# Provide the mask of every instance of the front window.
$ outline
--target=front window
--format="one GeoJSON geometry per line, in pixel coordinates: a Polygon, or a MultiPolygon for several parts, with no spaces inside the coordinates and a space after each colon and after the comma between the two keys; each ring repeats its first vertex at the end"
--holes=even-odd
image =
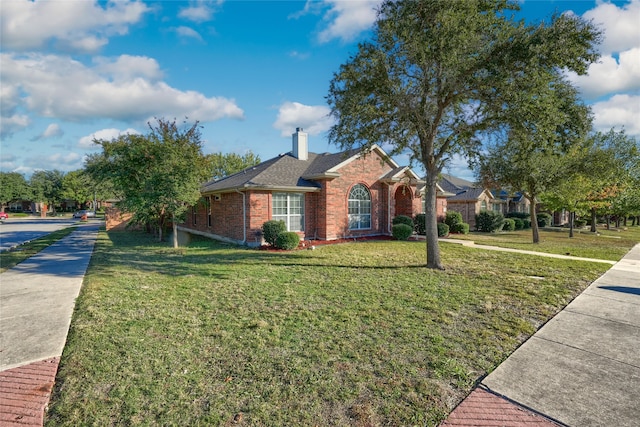
{"type": "Polygon", "coordinates": [[[487,203],[484,199],[482,202],[481,200],[481,209],[482,211],[486,211],[487,209],[487,203]]]}
{"type": "Polygon", "coordinates": [[[272,210],[272,220],[281,220],[285,222],[288,231],[304,231],[304,193],[273,193],[272,210]]]}
{"type": "Polygon", "coordinates": [[[348,201],[348,212],[349,230],[370,229],[371,227],[371,198],[369,190],[363,184],[357,184],[350,190],[348,201]]]}

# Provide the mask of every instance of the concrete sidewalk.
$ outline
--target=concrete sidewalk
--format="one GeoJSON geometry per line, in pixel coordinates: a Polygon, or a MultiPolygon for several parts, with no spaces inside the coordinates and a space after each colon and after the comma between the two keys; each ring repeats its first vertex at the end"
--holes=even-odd
{"type": "Polygon", "coordinates": [[[640,319],[640,245],[636,245],[625,257],[594,282],[562,311],[546,324],[493,372],[484,379],[479,387],[448,417],[443,426],[481,425],[486,426],[546,425],[552,421],[556,424],[579,427],[588,426],[640,426],[640,319]],[[517,421],[496,403],[496,399],[511,408],[532,417],[529,421],[517,421]]]}
{"type": "Polygon", "coordinates": [[[95,222],[79,225],[77,230],[49,247],[0,275],[0,425],[42,425],[43,412],[54,382],[58,362],[63,350],[73,311],[93,249],[100,223],[95,222]]]}

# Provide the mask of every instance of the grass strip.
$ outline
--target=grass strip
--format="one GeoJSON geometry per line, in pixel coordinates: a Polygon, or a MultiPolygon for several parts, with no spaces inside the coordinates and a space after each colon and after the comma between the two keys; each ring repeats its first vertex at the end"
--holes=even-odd
{"type": "Polygon", "coordinates": [[[559,229],[555,231],[540,230],[540,242],[536,244],[532,243],[531,230],[522,230],[510,232],[487,233],[473,232],[466,235],[452,233],[451,238],[456,239],[472,240],[479,245],[490,245],[508,248],[572,256],[616,261],[622,258],[635,244],[640,242],[640,226],[607,230],[603,228],[598,228],[598,232],[594,233],[584,230],[576,231],[573,238],[569,238],[567,229],[559,229]]]}
{"type": "Polygon", "coordinates": [[[107,425],[240,425],[253,426],[294,425],[335,426],[402,425],[438,425],[480,379],[607,269],[606,265],[481,250],[454,245],[441,245],[445,271],[424,269],[425,242],[383,241],[322,246],[312,251],[276,252],[249,250],[198,238],[177,252],[141,233],[100,233],[77,303],[46,421],[46,426],[107,425]]]}
{"type": "Polygon", "coordinates": [[[44,236],[25,243],[14,248],[0,253],[0,272],[3,272],[15,266],[26,259],[34,255],[68,235],[77,229],[77,227],[73,226],[52,232],[44,236]]]}

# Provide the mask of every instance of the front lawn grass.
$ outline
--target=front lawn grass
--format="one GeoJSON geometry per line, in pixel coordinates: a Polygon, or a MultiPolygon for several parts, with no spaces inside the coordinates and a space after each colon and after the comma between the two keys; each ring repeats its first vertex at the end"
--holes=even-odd
{"type": "Polygon", "coordinates": [[[314,251],[275,252],[250,250],[206,240],[194,240],[187,249],[173,250],[142,233],[101,233],[76,307],[45,425],[175,425],[318,426],[437,425],[487,372],[491,371],[539,327],[607,269],[606,265],[479,250],[455,245],[441,245],[445,271],[426,270],[424,242],[385,241],[321,246],[314,251]]]}
{"type": "Polygon", "coordinates": [[[77,227],[73,226],[52,232],[44,236],[25,243],[14,248],[0,253],[0,273],[9,269],[46,248],[74,231],[77,227]]]}
{"type": "Polygon", "coordinates": [[[449,238],[471,240],[480,245],[488,245],[540,252],[616,261],[622,258],[635,244],[640,243],[640,226],[608,230],[603,227],[598,227],[597,233],[592,233],[586,229],[574,231],[574,238],[569,238],[569,229],[559,228],[553,231],[543,230],[539,231],[540,241],[537,245],[532,242],[532,234],[530,229],[507,232],[488,233],[472,232],[466,235],[458,234],[451,234],[449,238]]]}

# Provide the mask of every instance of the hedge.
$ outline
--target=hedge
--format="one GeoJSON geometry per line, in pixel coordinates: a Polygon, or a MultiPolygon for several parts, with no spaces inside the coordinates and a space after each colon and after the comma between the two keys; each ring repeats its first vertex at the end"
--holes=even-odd
{"type": "Polygon", "coordinates": [[[418,235],[426,235],[426,215],[423,213],[419,213],[421,214],[417,214],[414,218],[414,224],[415,230],[418,235]]]}
{"type": "Polygon", "coordinates": [[[403,215],[399,215],[395,217],[394,217],[392,221],[392,225],[403,224],[407,225],[413,229],[414,225],[413,219],[411,217],[403,215]]]}
{"type": "Polygon", "coordinates": [[[494,232],[499,231],[502,229],[504,222],[504,218],[502,214],[498,212],[490,211],[483,211],[475,216],[476,222],[476,229],[481,232],[494,232]]]}
{"type": "Polygon", "coordinates": [[[468,223],[460,222],[462,223],[454,223],[450,228],[451,233],[466,234],[470,233],[469,232],[470,226],[468,223]]]}
{"type": "Polygon", "coordinates": [[[448,235],[449,233],[449,227],[447,224],[443,223],[437,223],[438,236],[440,237],[444,237],[448,235]]]}
{"type": "Polygon", "coordinates": [[[407,240],[413,233],[413,227],[403,223],[398,224],[394,224],[392,227],[392,233],[393,237],[397,240],[407,240]]]}
{"type": "Polygon", "coordinates": [[[292,250],[297,248],[299,244],[300,239],[297,233],[293,232],[283,232],[278,235],[275,243],[275,247],[281,249],[288,250],[292,250]]]}

